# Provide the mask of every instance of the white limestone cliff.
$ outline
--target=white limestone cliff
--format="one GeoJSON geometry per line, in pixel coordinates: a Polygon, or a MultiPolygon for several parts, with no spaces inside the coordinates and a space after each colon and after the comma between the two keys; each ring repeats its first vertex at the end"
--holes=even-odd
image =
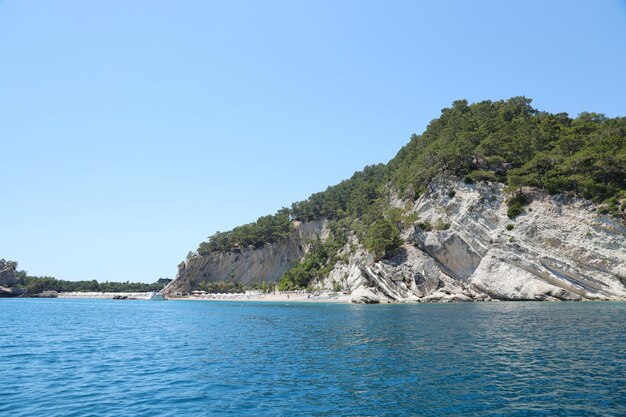
{"type": "MultiPolygon", "coordinates": [[[[409,211],[417,214],[421,223],[449,225],[447,230],[424,231],[415,225],[403,231],[405,242],[394,258],[376,262],[361,249],[348,254],[348,263],[337,265],[323,284],[329,288],[338,281],[352,290],[354,302],[360,302],[360,288],[365,288],[378,297],[381,302],[501,300],[611,300],[626,299],[626,228],[621,220],[598,214],[596,206],[583,200],[547,195],[536,190],[523,190],[534,199],[525,209],[525,213],[513,220],[507,217],[506,197],[502,185],[490,183],[472,184],[440,180],[432,183],[428,191],[415,202],[409,202],[409,211]]],[[[407,207],[407,201],[392,198],[392,204],[398,207],[407,207]]]]}
{"type": "MultiPolygon", "coordinates": [[[[620,219],[598,213],[597,206],[587,201],[563,196],[550,196],[537,190],[525,189],[532,201],[514,221],[507,217],[506,194],[501,184],[489,183],[468,184],[458,181],[440,179],[431,183],[428,190],[416,201],[406,201],[396,197],[390,198],[389,204],[417,215],[419,219],[402,231],[403,244],[391,258],[375,262],[353,234],[339,254],[342,261],[317,285],[330,290],[339,287],[352,292],[352,302],[442,302],[500,300],[626,300],[626,227],[620,219]],[[439,230],[421,230],[419,223],[439,226],[439,230]]],[[[244,283],[257,279],[276,281],[306,253],[308,241],[318,236],[325,237],[324,222],[297,223],[293,238],[254,249],[192,257],[180,265],[177,279],[170,284],[168,291],[190,291],[202,280],[237,279],[244,283]]]]}
{"type": "Polygon", "coordinates": [[[283,274],[297,263],[305,253],[309,241],[321,235],[325,221],[317,222],[294,222],[293,234],[291,238],[278,242],[267,244],[260,248],[249,248],[228,252],[218,252],[207,255],[201,255],[195,254],[179,264],[176,279],[165,288],[166,293],[188,292],[196,288],[201,281],[236,281],[247,284],[256,280],[271,281],[277,281],[283,274]]]}

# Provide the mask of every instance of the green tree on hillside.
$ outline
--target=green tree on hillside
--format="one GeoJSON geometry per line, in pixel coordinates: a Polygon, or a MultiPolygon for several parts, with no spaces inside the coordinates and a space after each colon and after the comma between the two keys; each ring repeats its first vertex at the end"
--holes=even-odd
{"type": "Polygon", "coordinates": [[[382,219],[375,222],[368,230],[365,238],[363,242],[364,246],[371,252],[377,260],[382,258],[388,253],[398,248],[402,243],[397,225],[391,219],[382,219]]]}

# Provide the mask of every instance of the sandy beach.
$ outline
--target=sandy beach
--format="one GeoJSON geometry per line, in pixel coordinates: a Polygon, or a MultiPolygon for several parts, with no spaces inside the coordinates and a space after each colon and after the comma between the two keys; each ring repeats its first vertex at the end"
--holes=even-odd
{"type": "MultiPolygon", "coordinates": [[[[318,302],[351,303],[350,295],[332,292],[325,292],[312,294],[295,292],[283,293],[275,293],[266,294],[249,291],[245,293],[203,294],[194,294],[187,296],[177,296],[167,297],[168,300],[211,301],[235,301],[258,302],[318,302]]],[[[123,297],[130,299],[144,300],[148,293],[142,292],[119,292],[115,293],[111,292],[60,292],[58,298],[67,298],[108,299],[123,297]]]]}
{"type": "Polygon", "coordinates": [[[148,294],[147,292],[58,292],[58,298],[77,298],[100,299],[112,299],[115,297],[126,297],[126,299],[135,299],[142,300],[146,298],[148,294]]]}
{"type": "Polygon", "coordinates": [[[350,303],[351,301],[350,295],[339,293],[326,292],[317,294],[301,293],[294,292],[290,293],[273,293],[267,294],[252,292],[245,292],[247,293],[219,294],[193,295],[182,297],[172,297],[168,299],[176,300],[211,301],[234,301],[257,302],[309,302],[313,303],[317,302],[350,303]]]}

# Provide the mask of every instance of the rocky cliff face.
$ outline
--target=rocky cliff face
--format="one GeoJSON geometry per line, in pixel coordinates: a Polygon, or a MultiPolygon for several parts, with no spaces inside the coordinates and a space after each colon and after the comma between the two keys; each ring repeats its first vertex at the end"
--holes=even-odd
{"type": "Polygon", "coordinates": [[[7,286],[11,286],[15,283],[16,277],[16,270],[17,264],[11,261],[7,261],[4,259],[0,259],[0,285],[7,286]]]}
{"type": "Polygon", "coordinates": [[[396,256],[388,260],[376,262],[362,249],[347,254],[348,262],[337,266],[323,283],[328,287],[337,281],[351,289],[354,302],[371,302],[503,300],[605,300],[626,299],[626,228],[619,220],[598,214],[592,203],[560,196],[551,197],[533,190],[525,190],[534,200],[525,208],[525,213],[513,220],[509,219],[502,185],[487,183],[468,185],[461,182],[436,181],[432,183],[428,191],[414,203],[392,198],[391,204],[400,207],[410,206],[410,211],[418,214],[421,223],[428,222],[445,230],[425,231],[415,225],[403,231],[404,244],[396,256]]]}
{"type": "Polygon", "coordinates": [[[250,248],[229,252],[220,252],[207,255],[195,255],[178,265],[178,276],[165,289],[165,293],[187,292],[197,288],[198,284],[203,281],[236,281],[247,284],[256,280],[271,281],[277,281],[283,274],[297,263],[307,250],[308,242],[322,233],[324,222],[294,222],[294,229],[293,236],[280,242],[271,243],[257,249],[250,248]]]}
{"type": "MultiPolygon", "coordinates": [[[[376,262],[353,235],[340,252],[342,260],[319,285],[329,289],[339,285],[351,291],[353,302],[408,302],[493,300],[609,300],[626,299],[626,228],[621,221],[597,212],[597,207],[586,201],[558,196],[548,196],[535,190],[524,190],[533,200],[514,221],[507,217],[506,197],[502,185],[493,183],[467,184],[456,181],[437,180],[431,183],[429,190],[416,201],[407,201],[391,197],[389,204],[416,214],[420,219],[402,231],[403,245],[392,258],[376,262]],[[434,231],[417,225],[425,223],[435,225],[434,231]]],[[[306,252],[306,241],[323,232],[323,223],[299,223],[292,239],[264,246],[260,249],[193,257],[180,265],[177,279],[168,287],[168,291],[188,291],[203,280],[236,279],[246,283],[255,279],[276,280],[306,252]]]]}

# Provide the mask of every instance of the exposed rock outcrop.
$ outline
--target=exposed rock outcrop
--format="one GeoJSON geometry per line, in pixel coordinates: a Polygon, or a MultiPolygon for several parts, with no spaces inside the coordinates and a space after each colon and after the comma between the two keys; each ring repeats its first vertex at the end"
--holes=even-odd
{"type": "Polygon", "coordinates": [[[22,288],[16,287],[4,287],[0,286],[0,298],[6,298],[17,297],[22,296],[26,294],[26,290],[22,288]]]}
{"type": "Polygon", "coordinates": [[[18,297],[24,294],[26,292],[22,289],[17,287],[12,286],[15,285],[17,279],[16,272],[17,267],[17,263],[12,261],[8,261],[4,259],[0,259],[0,298],[18,297]]]}
{"type": "MultiPolygon", "coordinates": [[[[406,243],[393,258],[374,263],[358,250],[348,255],[348,263],[336,266],[324,283],[328,288],[336,282],[342,282],[353,291],[366,288],[378,296],[381,302],[432,301],[444,302],[498,299],[503,300],[607,300],[626,299],[626,227],[617,219],[598,214],[594,205],[585,201],[561,196],[551,197],[535,190],[524,190],[534,198],[523,214],[515,220],[508,219],[503,186],[494,183],[468,184],[441,180],[432,183],[428,191],[415,202],[409,202],[410,210],[419,216],[419,222],[444,225],[445,230],[424,231],[416,225],[403,231],[406,243]]],[[[399,207],[407,207],[407,202],[392,198],[392,203],[399,207]]]]}
{"type": "MultiPolygon", "coordinates": [[[[416,201],[407,201],[391,196],[389,204],[417,215],[419,219],[402,231],[403,244],[391,258],[376,262],[353,235],[338,254],[341,260],[319,285],[329,289],[339,286],[352,292],[352,301],[362,303],[391,302],[452,302],[494,300],[626,300],[626,228],[620,219],[599,214],[596,206],[588,201],[560,196],[550,196],[536,190],[523,190],[533,200],[514,221],[507,217],[506,195],[501,184],[489,183],[466,184],[458,181],[440,179],[431,183],[428,190],[416,201]],[[434,225],[433,231],[426,224],[434,225]]],[[[275,281],[306,253],[306,241],[323,234],[323,222],[297,224],[293,238],[254,249],[192,257],[180,265],[177,279],[168,286],[167,291],[190,291],[201,281],[235,279],[245,283],[258,279],[275,281]]]]}
{"type": "Polygon", "coordinates": [[[16,279],[16,274],[17,262],[7,261],[4,259],[0,259],[0,285],[9,287],[15,283],[16,279]]]}
{"type": "Polygon", "coordinates": [[[356,290],[352,292],[351,297],[352,302],[356,303],[369,304],[376,304],[381,302],[379,296],[375,293],[375,289],[367,288],[363,286],[359,286],[356,290]]]}

